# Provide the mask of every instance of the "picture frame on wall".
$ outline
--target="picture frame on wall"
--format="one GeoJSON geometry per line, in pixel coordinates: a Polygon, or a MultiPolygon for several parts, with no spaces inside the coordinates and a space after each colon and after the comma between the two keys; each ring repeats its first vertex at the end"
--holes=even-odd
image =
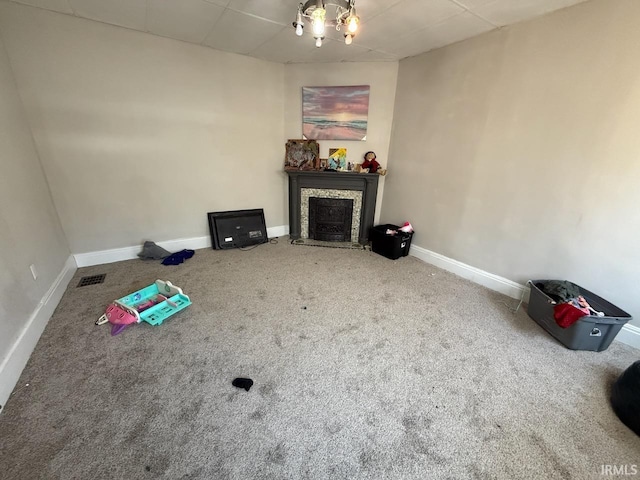
{"type": "Polygon", "coordinates": [[[303,120],[303,139],[312,138],[316,140],[343,140],[366,141],[367,136],[370,85],[357,85],[353,86],[302,87],[303,120]]]}
{"type": "Polygon", "coordinates": [[[319,169],[320,164],[319,155],[319,145],[316,140],[300,139],[289,139],[286,144],[285,161],[284,170],[301,170],[306,171],[319,169]]]}

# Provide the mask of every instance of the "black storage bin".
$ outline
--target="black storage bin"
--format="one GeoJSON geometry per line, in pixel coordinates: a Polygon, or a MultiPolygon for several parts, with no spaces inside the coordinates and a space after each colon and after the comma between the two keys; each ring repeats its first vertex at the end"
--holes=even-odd
{"type": "Polygon", "coordinates": [[[584,316],[567,328],[563,328],[558,325],[554,317],[554,309],[556,302],[538,287],[551,280],[530,280],[531,289],[530,298],[527,311],[530,317],[534,320],[549,333],[569,349],[577,350],[600,351],[606,350],[621,329],[632,317],[623,310],[582,287],[577,286],[581,294],[594,309],[604,313],[604,317],[593,315],[584,316]]]}
{"type": "Polygon", "coordinates": [[[407,233],[398,230],[400,226],[389,224],[385,224],[372,227],[370,234],[370,238],[372,245],[372,251],[393,260],[397,259],[403,256],[407,256],[410,248],[413,232],[407,233]],[[386,232],[388,229],[397,231],[396,235],[387,235],[386,232]]]}

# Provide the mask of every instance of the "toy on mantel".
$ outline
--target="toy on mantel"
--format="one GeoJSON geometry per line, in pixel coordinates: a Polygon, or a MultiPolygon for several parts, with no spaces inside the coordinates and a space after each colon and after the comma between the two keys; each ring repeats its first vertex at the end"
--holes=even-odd
{"type": "Polygon", "coordinates": [[[380,175],[386,175],[387,171],[386,169],[382,169],[379,163],[376,159],[376,155],[373,151],[369,151],[364,154],[364,163],[356,165],[355,171],[362,173],[377,173],[380,175]]]}

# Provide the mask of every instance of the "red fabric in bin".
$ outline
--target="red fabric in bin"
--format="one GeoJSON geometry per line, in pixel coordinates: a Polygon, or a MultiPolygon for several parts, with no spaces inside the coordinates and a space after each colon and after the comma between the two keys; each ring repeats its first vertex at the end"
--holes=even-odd
{"type": "Polygon", "coordinates": [[[564,304],[559,304],[554,307],[554,317],[558,325],[563,328],[567,328],[572,325],[576,322],[582,317],[586,315],[583,311],[579,309],[568,303],[562,303],[564,304]]]}

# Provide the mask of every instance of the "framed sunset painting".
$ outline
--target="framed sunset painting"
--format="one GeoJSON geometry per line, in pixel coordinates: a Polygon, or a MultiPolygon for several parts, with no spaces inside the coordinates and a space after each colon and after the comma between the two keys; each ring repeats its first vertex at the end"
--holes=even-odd
{"type": "Polygon", "coordinates": [[[359,86],[309,87],[303,87],[303,138],[318,140],[349,140],[362,141],[366,140],[367,130],[370,86],[359,86]]]}

